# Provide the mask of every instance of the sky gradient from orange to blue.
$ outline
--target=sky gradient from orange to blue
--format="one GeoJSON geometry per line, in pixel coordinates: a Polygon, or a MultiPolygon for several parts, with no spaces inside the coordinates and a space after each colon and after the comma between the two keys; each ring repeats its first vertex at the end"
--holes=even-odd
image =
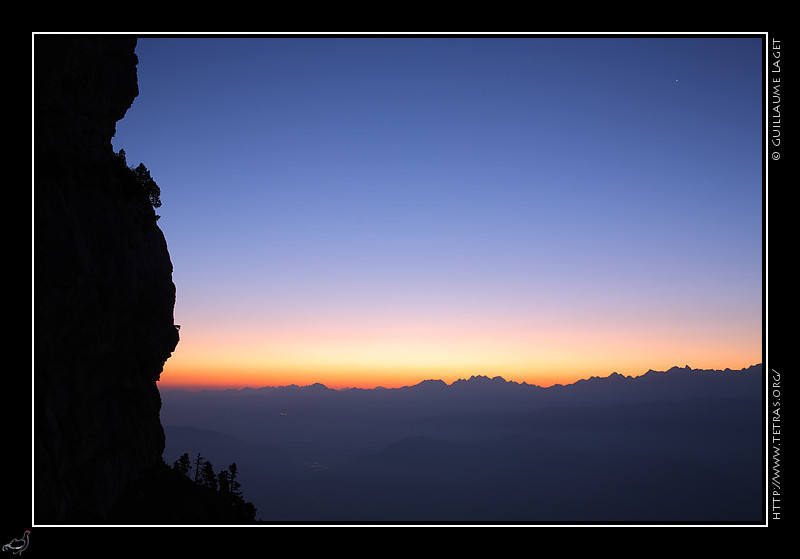
{"type": "Polygon", "coordinates": [[[762,38],[527,37],[439,38],[139,38],[139,95],[117,127],[113,148],[125,150],[129,165],[144,162],[161,189],[160,221],[173,262],[181,340],[162,372],[159,387],[256,387],[320,382],[332,388],[410,385],[433,377],[449,382],[479,374],[545,386],[616,372],[632,375],[677,366],[739,369],[762,361],[762,38]]]}

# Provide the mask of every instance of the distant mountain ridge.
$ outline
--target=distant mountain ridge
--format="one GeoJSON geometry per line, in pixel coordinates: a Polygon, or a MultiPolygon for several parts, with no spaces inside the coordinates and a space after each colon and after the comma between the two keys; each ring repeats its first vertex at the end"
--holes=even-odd
{"type": "Polygon", "coordinates": [[[758,520],[762,435],[763,368],[760,364],[738,370],[702,370],[679,366],[634,377],[616,373],[547,388],[480,375],[448,383],[430,379],[405,388],[329,389],[322,384],[188,393],[165,392],[162,418],[167,434],[169,460],[183,452],[201,450],[215,462],[235,459],[263,521],[373,520],[382,521],[476,521],[691,520],[758,520]]]}
{"type": "Polygon", "coordinates": [[[447,384],[440,380],[426,380],[414,385],[399,388],[349,389],[330,389],[319,383],[313,385],[216,390],[162,392],[161,418],[164,425],[188,425],[234,433],[257,430],[256,425],[265,426],[290,422],[296,428],[301,421],[308,422],[350,419],[354,429],[361,429],[361,418],[367,414],[372,421],[404,416],[407,421],[420,417],[489,413],[528,413],[534,410],[554,407],[595,406],[668,402],[714,398],[750,400],[761,400],[763,392],[763,367],[759,364],[740,370],[704,370],[675,367],[662,372],[652,370],[636,378],[615,373],[605,377],[592,377],[570,384],[545,387],[505,380],[499,377],[474,376],[447,384]],[[233,406],[236,410],[235,416],[229,413],[233,406]]]}
{"type": "Polygon", "coordinates": [[[760,364],[739,370],[701,370],[678,366],[633,377],[616,373],[547,388],[480,375],[448,383],[429,379],[405,388],[329,389],[322,384],[192,392],[164,391],[161,417],[167,433],[168,461],[183,453],[201,451],[215,463],[235,459],[263,521],[436,521],[693,520],[758,520],[763,422],[763,368],[760,364]]]}
{"type": "MultiPolygon", "coordinates": [[[[617,372],[613,372],[606,376],[593,376],[566,384],[555,384],[548,387],[505,379],[501,376],[472,375],[468,378],[460,378],[449,384],[440,379],[425,379],[416,384],[394,388],[388,388],[380,386],[369,388],[348,387],[339,389],[327,387],[325,384],[317,382],[310,385],[300,385],[296,384],[263,386],[258,388],[246,387],[239,389],[228,388],[220,389],[204,389],[196,392],[250,391],[296,390],[311,391],[393,391],[429,389],[433,390],[453,388],[457,389],[461,388],[490,387],[501,388],[516,387],[543,390],[550,390],[568,387],[580,386],[586,383],[634,381],[647,379],[666,374],[677,375],[681,374],[712,375],[743,373],[761,374],[764,365],[760,363],[746,368],[735,370],[728,368],[723,370],[717,369],[695,369],[687,365],[683,367],[674,366],[665,371],[658,371],[651,369],[641,375],[623,375],[617,372]]],[[[172,392],[190,392],[181,388],[174,389],[167,388],[162,390],[172,392]]]]}
{"type": "Polygon", "coordinates": [[[305,386],[291,385],[253,388],[189,391],[177,389],[161,391],[165,402],[205,399],[224,400],[238,396],[240,401],[247,400],[259,401],[264,399],[294,403],[306,401],[355,402],[361,404],[371,400],[383,402],[399,402],[413,399],[421,405],[436,402],[445,405],[474,401],[479,408],[497,403],[501,408],[518,405],[525,407],[538,403],[544,405],[612,403],[646,399],[661,401],[690,398],[717,397],[752,398],[761,396],[763,365],[756,364],[739,370],[692,369],[688,366],[671,368],[666,371],[649,370],[640,376],[627,376],[614,372],[604,377],[594,376],[568,384],[558,384],[547,387],[507,380],[499,376],[474,375],[448,384],[441,379],[428,379],[413,385],[396,388],[329,388],[320,383],[305,386]]]}

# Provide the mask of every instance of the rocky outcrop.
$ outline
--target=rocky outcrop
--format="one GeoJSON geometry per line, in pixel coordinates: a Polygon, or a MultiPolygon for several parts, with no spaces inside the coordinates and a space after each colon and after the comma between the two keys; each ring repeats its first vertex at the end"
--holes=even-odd
{"type": "Polygon", "coordinates": [[[161,463],[165,440],[159,416],[161,401],[156,384],[164,364],[179,341],[173,319],[175,291],[169,254],[152,206],[134,174],[114,152],[111,143],[117,121],[122,118],[138,94],[135,51],[136,39],[127,35],[71,36],[37,35],[34,46],[34,523],[43,524],[103,522],[126,486],[143,471],[161,463]]]}

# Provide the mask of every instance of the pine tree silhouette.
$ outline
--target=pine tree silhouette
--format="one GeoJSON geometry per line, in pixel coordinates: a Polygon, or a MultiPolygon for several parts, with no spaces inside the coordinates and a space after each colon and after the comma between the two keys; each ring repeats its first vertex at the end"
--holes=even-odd
{"type": "Polygon", "coordinates": [[[186,476],[188,476],[189,472],[191,469],[191,462],[189,457],[188,452],[180,456],[178,460],[173,463],[173,469],[177,471],[186,476]]]}
{"type": "Polygon", "coordinates": [[[197,456],[195,460],[195,465],[194,480],[197,484],[200,478],[200,472],[204,459],[198,450],[197,456]]]}

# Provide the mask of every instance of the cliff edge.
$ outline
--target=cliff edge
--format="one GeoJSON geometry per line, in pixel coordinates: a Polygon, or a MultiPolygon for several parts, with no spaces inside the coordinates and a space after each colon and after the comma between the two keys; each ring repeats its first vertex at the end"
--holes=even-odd
{"type": "Polygon", "coordinates": [[[173,318],[175,290],[167,245],[149,199],[132,172],[114,152],[111,143],[116,126],[138,95],[136,38],[124,35],[69,36],[39,35],[34,38],[34,247],[34,522],[38,524],[102,523],[127,485],[143,471],[161,465],[165,439],[159,416],[161,401],[156,384],[164,364],[179,341],[173,318]]]}

